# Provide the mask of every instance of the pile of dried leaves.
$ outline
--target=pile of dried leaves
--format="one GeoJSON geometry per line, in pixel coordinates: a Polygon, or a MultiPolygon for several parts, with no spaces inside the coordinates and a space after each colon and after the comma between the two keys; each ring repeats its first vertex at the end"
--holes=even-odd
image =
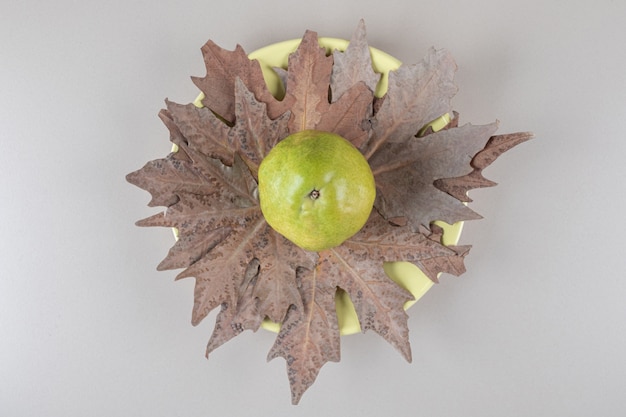
{"type": "Polygon", "coordinates": [[[196,278],[192,324],[196,325],[214,309],[220,307],[206,355],[247,328],[256,331],[266,317],[282,326],[267,359],[282,356],[286,359],[293,403],[297,403],[325,363],[340,360],[340,336],[335,308],[335,295],[339,288],[347,293],[353,303],[363,331],[374,330],[398,350],[408,362],[411,358],[406,313],[402,306],[413,296],[385,275],[382,263],[392,261],[411,261],[435,282],[440,273],[463,274],[463,260],[469,246],[446,247],[441,243],[442,230],[432,224],[436,220],[453,223],[481,217],[466,206],[468,189],[495,185],[481,176],[481,171],[505,151],[533,136],[527,133],[493,136],[498,124],[458,126],[458,114],[444,130],[415,136],[427,123],[451,111],[450,101],[458,89],[453,80],[456,66],[448,51],[431,49],[421,63],[404,65],[389,74],[389,89],[381,99],[373,94],[381,75],[373,71],[364,26],[361,21],[347,49],[329,54],[318,43],[317,33],[307,30],[297,50],[290,55],[287,68],[278,71],[285,85],[285,96],[279,100],[268,91],[258,61],[249,60],[241,46],[230,52],[209,41],[202,49],[207,70],[206,77],[192,79],[204,94],[203,107],[166,102],[167,107],[159,114],[178,150],[126,176],[129,182],[151,193],[150,206],[165,206],[166,211],[137,222],[141,226],[161,226],[178,229],[179,238],[157,269],[162,270],[185,268],[176,278],[196,278]],[[267,226],[259,207],[256,176],[260,162],[274,145],[289,134],[304,129],[332,131],[351,141],[368,159],[377,183],[376,207],[364,229],[338,247],[317,253],[302,250],[267,226]]]}

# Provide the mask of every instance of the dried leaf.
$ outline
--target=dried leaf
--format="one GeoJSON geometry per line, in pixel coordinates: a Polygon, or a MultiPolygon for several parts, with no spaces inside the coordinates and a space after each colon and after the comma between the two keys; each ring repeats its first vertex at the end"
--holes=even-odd
{"type": "Polygon", "coordinates": [[[331,78],[332,96],[332,100],[335,101],[356,84],[362,82],[368,87],[370,91],[375,92],[378,83],[382,75],[376,73],[373,68],[372,63],[369,46],[366,37],[365,21],[361,20],[357,28],[353,34],[349,44],[345,51],[340,51],[336,50],[333,52],[334,62],[331,78]]]}
{"type": "Polygon", "coordinates": [[[358,149],[368,138],[368,132],[363,128],[367,126],[366,121],[372,116],[372,107],[373,93],[364,83],[358,83],[342,95],[339,100],[329,106],[329,109],[315,129],[325,131],[331,131],[343,137],[355,145],[358,149]]]}
{"type": "Polygon", "coordinates": [[[131,183],[141,188],[146,190],[151,194],[152,198],[148,205],[152,207],[157,206],[169,206],[178,202],[177,192],[189,189],[195,189],[202,186],[202,181],[199,177],[200,173],[194,169],[189,169],[190,165],[189,161],[185,161],[176,154],[170,154],[166,158],[147,162],[142,169],[127,175],[126,179],[131,183]]]}
{"type": "Polygon", "coordinates": [[[208,108],[198,108],[192,104],[182,105],[166,101],[168,109],[165,113],[174,123],[186,139],[191,149],[211,158],[217,158],[227,165],[232,165],[234,153],[238,152],[255,173],[261,161],[277,142],[288,135],[287,124],[289,117],[289,111],[274,120],[270,119],[267,113],[265,103],[257,101],[253,95],[238,77],[235,82],[235,123],[231,128],[227,125],[208,108]]]}
{"type": "Polygon", "coordinates": [[[149,164],[141,170],[129,175],[127,180],[147,190],[154,188],[155,166],[162,167],[157,173],[158,183],[167,184],[166,193],[174,195],[177,201],[169,206],[166,212],[144,220],[138,225],[174,227],[178,229],[180,238],[158,268],[165,269],[187,267],[177,278],[196,277],[195,296],[192,323],[197,324],[213,309],[224,302],[230,307],[240,304],[240,288],[249,262],[259,258],[261,267],[253,296],[260,299],[259,314],[262,319],[266,316],[281,322],[290,305],[301,306],[301,300],[295,285],[295,270],[301,266],[314,267],[315,260],[312,254],[297,247],[271,229],[264,220],[256,198],[256,184],[250,171],[240,158],[236,156],[232,167],[225,166],[221,162],[183,146],[179,152],[188,155],[193,163],[180,161],[172,156],[149,164]]]}
{"type": "Polygon", "coordinates": [[[258,61],[248,59],[247,55],[241,46],[237,45],[234,51],[228,51],[216,45],[213,41],[209,40],[201,49],[204,57],[207,73],[204,77],[192,77],[192,81],[204,94],[202,101],[204,105],[229,122],[233,122],[235,118],[235,104],[234,95],[236,78],[241,79],[246,86],[251,90],[257,99],[262,101],[268,105],[268,113],[272,119],[284,113],[286,109],[284,104],[275,99],[269,91],[265,83],[262,71],[258,61]]]}
{"type": "Polygon", "coordinates": [[[294,305],[290,309],[273,346],[268,355],[268,361],[277,357],[283,357],[286,361],[292,396],[292,403],[297,404],[303,394],[314,382],[322,366],[329,361],[338,362],[340,358],[340,339],[337,318],[335,312],[335,299],[336,287],[328,281],[329,276],[320,276],[317,269],[312,271],[304,270],[300,276],[299,288],[303,302],[303,309],[301,313],[294,305]]]}
{"type": "Polygon", "coordinates": [[[289,56],[285,100],[291,110],[291,119],[289,123],[290,133],[309,129],[315,129],[329,105],[328,98],[328,91],[333,61],[331,56],[326,56],[326,50],[318,45],[317,32],[307,31],[296,51],[289,56]]]}
{"type": "Polygon", "coordinates": [[[289,56],[288,64],[285,101],[291,109],[291,117],[288,130],[292,133],[303,130],[312,129],[334,132],[358,145],[366,139],[367,133],[364,129],[364,121],[370,118],[372,111],[373,91],[369,89],[365,83],[359,81],[347,88],[335,102],[331,103],[329,94],[331,73],[333,66],[333,56],[326,56],[326,50],[318,45],[317,33],[308,30],[297,50],[289,56]]]}
{"type": "Polygon", "coordinates": [[[373,128],[372,137],[362,151],[369,160],[385,142],[405,142],[410,138],[414,137],[423,126],[442,115],[451,112],[450,105],[450,99],[456,94],[457,88],[453,80],[456,69],[456,65],[450,53],[444,50],[436,50],[432,47],[421,63],[408,66],[402,65],[397,70],[389,72],[389,83],[388,90],[373,122],[373,128]]]}
{"type": "Polygon", "coordinates": [[[530,132],[518,132],[518,133],[499,135],[491,137],[484,149],[477,153],[472,160],[471,164],[473,171],[463,177],[451,178],[444,178],[435,181],[434,185],[442,191],[447,193],[460,201],[467,202],[472,201],[467,194],[469,190],[479,188],[490,187],[498,184],[483,177],[482,172],[485,168],[495,161],[501,154],[514,147],[533,138],[534,134],[530,132]]]}
{"type": "Polygon", "coordinates": [[[228,341],[246,330],[256,331],[260,326],[263,319],[259,311],[258,304],[259,300],[253,296],[254,286],[259,276],[260,265],[257,259],[253,259],[248,265],[238,292],[238,299],[236,304],[225,302],[221,304],[221,309],[217,316],[214,329],[207,346],[206,353],[207,358],[211,352],[228,341]]]}
{"type": "Polygon", "coordinates": [[[419,138],[412,137],[404,142],[388,142],[382,145],[370,161],[377,185],[377,198],[375,205],[385,218],[405,217],[413,231],[417,232],[420,226],[427,227],[435,220],[441,220],[451,224],[461,221],[480,218],[481,217],[457,199],[435,187],[434,182],[442,178],[453,178],[469,174],[473,169],[470,164],[473,156],[483,148],[497,127],[497,122],[489,125],[481,126],[466,125],[458,128],[445,130],[419,138]]]}
{"type": "Polygon", "coordinates": [[[427,235],[412,232],[406,227],[395,227],[375,212],[361,231],[338,247],[321,252],[319,263],[320,274],[324,274],[334,285],[348,292],[354,305],[363,331],[373,330],[386,340],[400,352],[407,361],[412,361],[408,337],[407,316],[403,307],[405,303],[413,298],[411,294],[388,278],[383,271],[383,262],[405,261],[413,263],[435,282],[441,272],[452,273],[456,275],[463,271],[463,259],[470,247],[448,248],[440,243],[441,234],[427,235]]]}
{"type": "Polygon", "coordinates": [[[431,233],[423,235],[429,240],[423,243],[424,248],[420,250],[420,255],[418,255],[416,260],[412,262],[422,270],[426,276],[436,283],[439,282],[438,276],[444,272],[455,276],[459,276],[465,272],[464,258],[469,252],[471,246],[467,245],[459,246],[442,246],[443,229],[435,224],[431,226],[431,233]]]}
{"type": "Polygon", "coordinates": [[[256,171],[260,163],[277,142],[288,135],[287,124],[290,117],[290,112],[286,112],[272,120],[267,114],[265,103],[257,101],[241,80],[237,79],[235,90],[235,106],[236,122],[230,132],[233,148],[237,150],[248,163],[252,163],[256,171]]]}

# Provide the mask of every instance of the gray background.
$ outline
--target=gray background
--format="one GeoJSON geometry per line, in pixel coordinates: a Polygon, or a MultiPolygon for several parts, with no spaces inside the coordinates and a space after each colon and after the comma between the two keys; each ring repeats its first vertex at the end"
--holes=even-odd
{"type": "Polygon", "coordinates": [[[626,349],[626,257],[623,253],[626,129],[626,48],[626,3],[617,0],[579,1],[338,1],[39,1],[3,2],[0,18],[0,215],[0,416],[281,416],[364,415],[473,416],[625,416],[626,349]],[[409,311],[414,363],[408,364],[375,333],[342,338],[342,362],[327,364],[298,407],[291,407],[283,360],[264,362],[275,335],[265,331],[244,333],[204,360],[204,349],[214,322],[214,313],[196,328],[190,326],[193,280],[173,281],[176,271],[156,272],[155,268],[173,242],[169,230],[135,228],[134,221],[159,211],[147,207],[148,194],[124,182],[124,175],[169,152],[168,133],[156,115],[166,97],[185,104],[198,93],[188,76],[205,74],[199,47],[210,38],[229,50],[239,42],[250,52],[269,43],[300,37],[309,28],[324,36],[349,38],[360,17],[366,18],[369,43],[410,64],[419,61],[430,46],[449,48],[457,60],[459,92],[453,102],[463,120],[479,124],[501,120],[501,133],[532,129],[538,138],[508,153],[485,172],[499,187],[472,192],[473,208],[486,218],[467,224],[461,242],[474,245],[463,278],[446,277],[409,311]]]}

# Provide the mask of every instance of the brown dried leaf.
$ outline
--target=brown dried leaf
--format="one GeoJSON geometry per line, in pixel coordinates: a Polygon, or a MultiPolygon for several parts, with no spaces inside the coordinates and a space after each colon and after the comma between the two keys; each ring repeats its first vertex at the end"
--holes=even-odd
{"type": "Polygon", "coordinates": [[[318,257],[316,253],[306,251],[298,247],[266,225],[266,236],[260,236],[257,243],[259,247],[256,258],[261,262],[259,277],[253,289],[253,296],[259,300],[259,308],[260,314],[274,322],[282,323],[289,306],[293,305],[302,310],[302,301],[296,285],[296,276],[293,272],[303,268],[314,269],[318,257]]]}
{"type": "Polygon", "coordinates": [[[340,338],[337,318],[335,312],[335,300],[336,286],[328,281],[328,276],[320,275],[317,269],[312,271],[302,270],[299,276],[299,289],[303,302],[303,312],[293,305],[290,309],[273,346],[268,355],[268,360],[280,357],[285,358],[292,395],[292,403],[297,404],[303,394],[314,382],[322,366],[329,361],[338,362],[340,358],[340,338]]]}
{"type": "Polygon", "coordinates": [[[278,141],[288,135],[287,128],[287,123],[289,119],[289,111],[273,120],[268,117],[265,103],[257,101],[253,95],[238,77],[235,82],[235,113],[236,117],[234,125],[230,127],[221,120],[208,108],[198,108],[192,104],[182,105],[166,101],[168,109],[163,114],[172,119],[175,125],[186,139],[191,149],[211,158],[217,158],[227,165],[232,165],[234,153],[238,152],[255,174],[261,161],[265,156],[278,141]]]}
{"type": "Polygon", "coordinates": [[[190,149],[219,160],[225,164],[232,166],[234,154],[233,149],[229,135],[230,128],[209,109],[205,107],[199,108],[190,103],[185,105],[178,104],[172,101],[166,100],[166,105],[167,109],[161,110],[160,116],[164,120],[171,120],[170,132],[174,129],[184,138],[184,143],[188,145],[190,149]]]}
{"type": "Polygon", "coordinates": [[[255,197],[256,183],[247,167],[239,157],[235,155],[234,166],[229,167],[183,145],[178,153],[165,159],[150,163],[141,170],[129,175],[129,181],[148,190],[155,188],[154,184],[165,184],[166,194],[174,196],[177,201],[169,206],[165,213],[147,218],[138,225],[173,227],[178,229],[180,237],[159,268],[166,269],[187,267],[177,278],[196,277],[195,296],[192,323],[197,324],[213,309],[224,302],[231,307],[240,304],[240,289],[248,264],[254,259],[259,259],[261,267],[254,289],[253,297],[261,300],[258,313],[262,320],[266,315],[276,321],[282,321],[290,305],[301,306],[301,300],[295,285],[295,270],[301,266],[313,267],[315,263],[314,255],[300,249],[275,232],[266,224],[255,197]],[[187,154],[190,161],[182,162],[172,156],[187,154]],[[155,166],[161,168],[155,173],[155,166]]]}
{"type": "Polygon", "coordinates": [[[424,249],[420,249],[420,255],[418,255],[416,260],[412,261],[423,273],[435,283],[439,282],[439,275],[444,272],[455,276],[459,276],[465,272],[464,258],[469,252],[471,246],[467,245],[459,246],[446,246],[442,245],[443,229],[435,224],[431,224],[431,233],[423,235],[429,240],[423,242],[424,249]]]}
{"type": "Polygon", "coordinates": [[[407,361],[412,361],[408,337],[407,316],[403,307],[406,301],[412,300],[412,295],[385,276],[382,266],[384,262],[405,261],[413,263],[435,282],[439,273],[444,272],[458,274],[464,270],[463,259],[470,247],[448,248],[440,243],[440,233],[427,236],[420,233],[413,233],[406,227],[393,226],[374,211],[367,223],[361,231],[338,247],[321,252],[318,268],[330,282],[348,293],[355,307],[363,331],[374,330],[400,352],[407,361]]]}
{"type": "Polygon", "coordinates": [[[239,334],[246,330],[256,331],[260,327],[263,317],[259,311],[259,300],[254,297],[254,287],[259,276],[260,266],[258,259],[253,259],[248,265],[242,282],[239,289],[239,295],[237,304],[233,305],[227,302],[222,303],[220,311],[217,316],[213,332],[207,346],[206,353],[207,359],[211,352],[239,334]]]}
{"type": "Polygon", "coordinates": [[[181,161],[174,153],[165,158],[146,163],[142,169],[129,174],[126,177],[127,181],[149,192],[152,198],[148,204],[149,207],[160,206],[168,206],[177,202],[178,198],[175,192],[189,188],[193,188],[201,184],[196,171],[184,169],[185,161],[181,161]]]}
{"type": "Polygon", "coordinates": [[[371,138],[362,150],[367,159],[371,158],[385,142],[405,142],[416,135],[421,128],[431,121],[446,113],[451,113],[450,100],[456,94],[457,88],[453,80],[456,69],[456,65],[450,53],[444,50],[436,50],[432,47],[421,63],[412,65],[402,65],[397,70],[389,72],[389,83],[388,90],[373,122],[373,130],[371,138]]]}
{"type": "Polygon", "coordinates": [[[363,128],[367,126],[366,121],[372,116],[372,108],[373,92],[363,83],[356,84],[342,95],[339,100],[329,106],[329,108],[315,128],[318,130],[334,132],[354,144],[357,148],[363,144],[368,139],[368,132],[363,128]]]}
{"type": "Polygon", "coordinates": [[[284,113],[286,109],[285,104],[275,99],[269,91],[265,83],[262,71],[258,61],[248,59],[247,55],[241,46],[237,45],[234,51],[228,51],[216,45],[213,41],[209,40],[201,49],[204,57],[207,73],[204,77],[191,77],[194,84],[204,93],[203,104],[229,122],[233,122],[235,118],[235,84],[236,78],[240,78],[257,99],[267,104],[269,116],[273,119],[284,113]]]}
{"type": "Polygon", "coordinates": [[[382,268],[383,259],[371,258],[368,250],[358,243],[351,245],[352,241],[340,246],[320,253],[320,259],[318,268],[320,272],[330,277],[334,277],[337,285],[348,293],[357,313],[363,331],[372,330],[376,332],[399,351],[407,361],[411,362],[411,353],[408,335],[407,321],[408,317],[403,307],[405,302],[413,298],[411,294],[400,287],[386,276],[382,268]],[[353,252],[356,245],[358,253],[353,252]]]}
{"type": "Polygon", "coordinates": [[[369,251],[373,249],[354,239],[344,245],[331,249],[320,254],[320,270],[329,275],[336,277],[338,286],[348,293],[357,313],[362,331],[372,330],[376,332],[400,352],[409,363],[412,357],[409,343],[407,322],[408,316],[403,307],[406,301],[413,299],[412,295],[387,277],[382,268],[383,258],[373,257],[369,251]]]}
{"type": "MultiPolygon", "coordinates": [[[[170,133],[170,141],[174,144],[178,146],[183,145],[188,145],[188,142],[172,118],[171,114],[167,110],[163,109],[158,114],[159,117],[168,129],[170,133]]],[[[185,153],[181,153],[176,155],[176,157],[183,158],[189,158],[185,153]]],[[[166,104],[168,101],[166,98],[166,104]]]]}
{"type": "Polygon", "coordinates": [[[315,128],[328,108],[328,92],[330,75],[333,63],[332,56],[326,56],[326,50],[318,45],[317,32],[307,31],[296,51],[289,56],[286,89],[284,101],[291,110],[291,118],[289,124],[289,131],[294,132],[315,128]]]}
{"type": "Polygon", "coordinates": [[[310,129],[334,132],[357,144],[362,143],[367,137],[363,122],[371,116],[372,108],[373,92],[362,81],[352,85],[334,102],[330,103],[329,91],[330,87],[330,79],[333,66],[333,56],[326,56],[326,50],[318,45],[317,33],[307,30],[297,50],[289,56],[287,74],[285,102],[289,105],[291,112],[291,118],[289,122],[289,133],[310,129]]]}
{"type": "Polygon", "coordinates": [[[257,101],[254,96],[246,87],[241,80],[237,79],[235,90],[235,106],[236,122],[230,131],[230,135],[233,146],[253,169],[255,176],[259,165],[263,159],[276,144],[280,140],[288,135],[287,125],[290,118],[289,110],[272,120],[266,113],[266,103],[257,101]]]}
{"type": "Polygon", "coordinates": [[[479,188],[490,187],[498,184],[483,177],[482,172],[485,168],[495,161],[500,155],[513,147],[533,138],[535,134],[528,132],[519,132],[515,133],[493,136],[487,143],[484,149],[477,153],[471,161],[472,172],[462,177],[452,178],[447,178],[436,180],[434,184],[440,190],[447,193],[457,199],[464,202],[471,202],[472,200],[467,194],[469,190],[479,188]]]}
{"type": "Polygon", "coordinates": [[[254,232],[249,234],[241,230],[236,233],[231,233],[225,243],[221,243],[218,250],[212,250],[177,276],[177,280],[190,277],[195,277],[194,298],[194,304],[192,314],[192,325],[197,325],[215,308],[221,305],[236,306],[239,302],[239,290],[244,280],[247,262],[245,256],[251,252],[251,243],[246,237],[255,237],[262,220],[254,217],[250,223],[245,223],[248,227],[253,228],[254,232]],[[236,244],[244,240],[241,248],[236,244]],[[234,249],[234,253],[229,251],[234,249]]]}
{"type": "Polygon", "coordinates": [[[334,62],[331,78],[332,100],[334,102],[355,85],[362,82],[368,87],[370,91],[375,92],[378,83],[382,75],[376,73],[373,69],[369,46],[366,37],[366,30],[364,20],[361,20],[357,28],[353,34],[349,44],[344,52],[336,50],[333,52],[334,62]]]}
{"type": "Polygon", "coordinates": [[[466,125],[461,127],[445,130],[420,138],[411,138],[404,142],[385,142],[369,161],[374,174],[377,186],[377,197],[375,205],[385,218],[405,217],[413,231],[417,232],[421,226],[428,228],[433,221],[441,220],[451,224],[461,221],[481,218],[460,201],[435,187],[434,181],[443,178],[453,178],[469,174],[473,170],[470,163],[476,153],[483,149],[489,138],[497,128],[497,122],[489,125],[481,126],[466,125]]]}

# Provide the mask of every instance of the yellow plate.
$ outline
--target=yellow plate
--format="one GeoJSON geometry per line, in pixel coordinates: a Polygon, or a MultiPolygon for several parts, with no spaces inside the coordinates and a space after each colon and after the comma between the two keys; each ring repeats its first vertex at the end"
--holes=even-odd
{"type": "MultiPolygon", "coordinates": [[[[269,90],[275,95],[280,96],[284,94],[283,86],[273,67],[287,68],[288,56],[297,49],[302,39],[295,39],[270,45],[257,50],[249,54],[249,58],[259,60],[269,90]]],[[[432,287],[433,283],[419,268],[409,262],[386,262],[383,266],[385,273],[393,280],[412,294],[415,299],[406,303],[404,307],[408,308],[418,300],[432,287]]],[[[361,330],[355,309],[347,293],[339,290],[336,297],[337,316],[341,335],[358,334],[361,330]]],[[[377,97],[382,97],[387,90],[388,76],[389,71],[395,70],[401,65],[400,61],[382,51],[370,47],[373,68],[378,73],[382,74],[375,93],[377,97]]],[[[435,222],[444,229],[443,240],[443,245],[454,245],[458,243],[462,231],[463,221],[452,225],[442,222],[435,222]]],[[[338,50],[343,51],[347,48],[349,41],[335,38],[321,37],[319,41],[320,46],[325,47],[328,53],[338,50]]],[[[450,121],[447,114],[429,124],[435,132],[443,127],[450,121]]],[[[261,326],[267,330],[278,332],[280,324],[265,320],[261,326]]],[[[200,94],[193,103],[201,108],[204,95],[200,94]]]]}

